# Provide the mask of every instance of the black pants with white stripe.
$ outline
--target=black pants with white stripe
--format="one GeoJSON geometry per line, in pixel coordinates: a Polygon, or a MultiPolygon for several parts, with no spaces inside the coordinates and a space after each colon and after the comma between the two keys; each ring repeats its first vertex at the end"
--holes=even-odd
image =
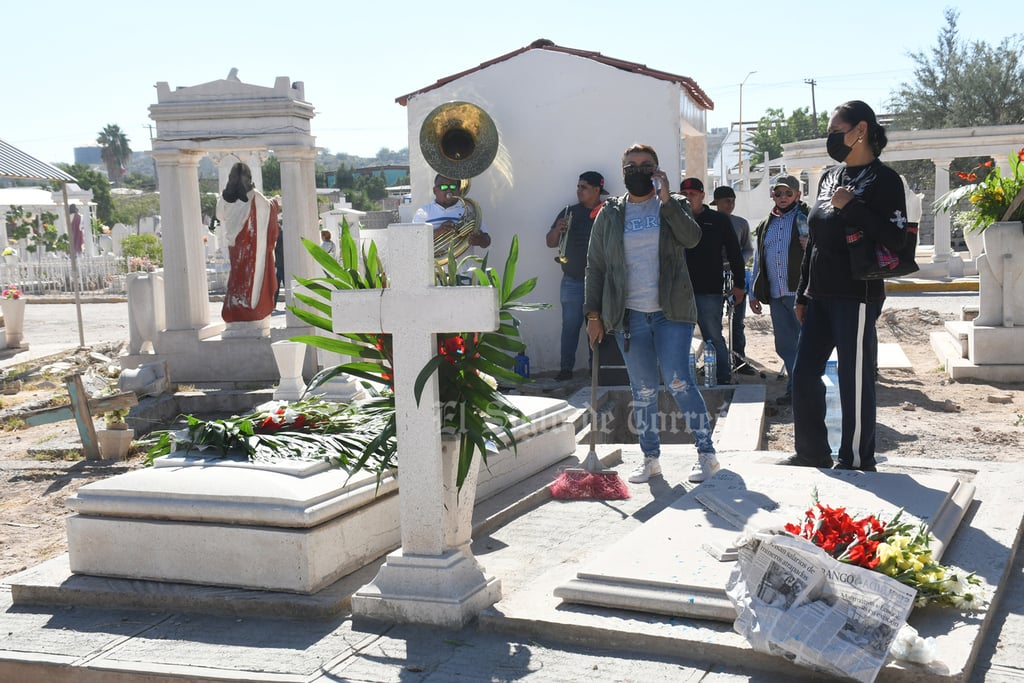
{"type": "Polygon", "coordinates": [[[873,470],[875,465],[876,399],[875,382],[877,358],[876,322],[882,307],[882,302],[863,303],[844,300],[812,300],[808,302],[800,332],[793,372],[792,402],[794,417],[795,449],[797,456],[812,462],[826,462],[831,458],[825,422],[825,389],[821,379],[832,350],[837,349],[840,394],[842,407],[842,439],[839,455],[840,464],[848,468],[873,470]]]}

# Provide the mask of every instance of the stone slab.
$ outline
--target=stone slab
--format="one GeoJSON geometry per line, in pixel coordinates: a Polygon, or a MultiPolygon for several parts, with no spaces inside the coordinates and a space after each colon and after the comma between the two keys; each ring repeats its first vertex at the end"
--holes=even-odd
{"type": "MultiPolygon", "coordinates": [[[[751,670],[762,672],[756,680],[812,680],[807,671],[793,666],[781,658],[755,652],[727,623],[629,610],[567,603],[554,595],[556,590],[575,577],[582,567],[616,544],[608,543],[575,561],[563,563],[530,580],[530,590],[513,593],[480,615],[480,628],[576,644],[601,644],[633,653],[643,652],[645,658],[683,654],[718,667],[729,661],[728,670],[740,663],[748,675],[751,670]]],[[[985,463],[980,471],[978,462],[904,459],[890,466],[907,473],[936,472],[976,484],[976,493],[961,528],[948,547],[943,562],[977,572],[997,604],[1003,597],[1019,547],[1024,501],[1017,493],[1024,484],[1024,473],[1016,463],[985,463]]],[[[890,663],[880,671],[877,681],[925,681],[966,683],[970,679],[984,634],[996,619],[995,610],[965,614],[953,609],[915,609],[908,621],[924,636],[934,636],[941,661],[929,666],[890,663]]],[[[742,459],[741,454],[726,454],[722,463],[734,469],[742,459]]],[[[1005,653],[992,656],[1009,663],[1005,653]]],[[[750,454],[751,459],[765,459],[763,454],[750,454]]],[[[649,556],[653,548],[643,550],[649,556]]],[[[679,549],[680,553],[696,551],[679,549]]]]}
{"type": "MultiPolygon", "coordinates": [[[[85,575],[303,593],[313,593],[400,545],[398,482],[392,475],[382,478],[379,488],[375,476],[363,473],[350,477],[319,462],[250,463],[243,461],[172,456],[157,466],[83,486],[67,502],[76,513],[67,520],[70,570],[85,575]]],[[[511,399],[530,419],[512,427],[518,443],[517,453],[498,448],[487,459],[487,466],[481,470],[476,500],[483,500],[575,452],[574,409],[563,400],[518,396],[511,399]]]]}
{"type": "Polygon", "coordinates": [[[904,521],[929,524],[940,535],[932,550],[940,556],[972,500],[974,486],[947,475],[853,472],[794,467],[781,470],[778,466],[737,462],[713,475],[690,495],[683,496],[636,531],[584,565],[574,578],[556,589],[554,594],[567,602],[676,615],[732,621],[736,613],[723,592],[732,567],[730,545],[749,519],[762,510],[771,512],[788,521],[799,522],[816,492],[822,504],[846,507],[851,515],[882,514],[889,520],[902,507],[904,521]]]}
{"type": "MultiPolygon", "coordinates": [[[[997,362],[977,362],[971,358],[975,327],[971,321],[946,321],[944,331],[930,333],[930,340],[933,351],[949,377],[956,380],[965,379],[975,379],[987,382],[1024,382],[1024,362],[1009,362],[1011,357],[996,355],[997,362]]],[[[1024,345],[1016,344],[1013,356],[1018,357],[1024,345]]]]}
{"type": "Polygon", "coordinates": [[[740,384],[733,387],[724,407],[715,421],[713,438],[717,452],[742,451],[755,451],[761,447],[765,430],[765,404],[766,389],[764,384],[740,384]]]}

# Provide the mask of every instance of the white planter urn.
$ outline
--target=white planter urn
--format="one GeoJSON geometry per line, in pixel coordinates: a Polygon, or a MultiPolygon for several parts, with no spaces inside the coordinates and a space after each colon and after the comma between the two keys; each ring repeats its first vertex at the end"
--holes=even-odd
{"type": "Polygon", "coordinates": [[[460,491],[456,487],[460,442],[458,437],[450,436],[441,436],[444,485],[446,547],[459,550],[471,557],[470,546],[472,538],[472,519],[474,510],[481,457],[479,453],[475,453],[460,491]]]}
{"type": "Polygon", "coordinates": [[[963,235],[964,242],[973,261],[977,262],[977,260],[984,252],[984,233],[972,230],[965,230],[963,235]]]}
{"type": "Polygon", "coordinates": [[[281,401],[296,401],[301,397],[306,388],[302,375],[305,356],[306,345],[302,343],[284,340],[271,343],[271,347],[280,375],[280,382],[274,393],[274,399],[281,401]]]}
{"type": "Polygon", "coordinates": [[[96,433],[99,445],[101,457],[105,460],[123,460],[127,455],[134,437],[134,430],[130,429],[97,429],[96,433]]]}
{"type": "Polygon", "coordinates": [[[4,299],[0,300],[0,309],[3,313],[6,344],[7,348],[15,348],[20,347],[23,335],[24,316],[25,308],[27,301],[23,298],[17,299],[4,299]]]}
{"type": "Polygon", "coordinates": [[[975,326],[1010,327],[1024,324],[1024,236],[1024,222],[1019,221],[993,222],[983,231],[984,253],[978,260],[979,286],[979,314],[974,322],[975,326]]]}

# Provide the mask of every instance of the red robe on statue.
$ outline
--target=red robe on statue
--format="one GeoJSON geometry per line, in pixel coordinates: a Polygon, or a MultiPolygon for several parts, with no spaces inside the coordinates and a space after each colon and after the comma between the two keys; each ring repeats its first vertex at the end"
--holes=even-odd
{"type": "Polygon", "coordinates": [[[278,285],[276,277],[274,248],[279,234],[278,218],[279,206],[277,200],[268,200],[260,193],[254,190],[249,193],[248,201],[226,202],[222,199],[218,202],[217,215],[224,228],[231,267],[227,287],[227,291],[222,308],[222,319],[227,322],[257,321],[266,318],[275,308],[278,285]]]}

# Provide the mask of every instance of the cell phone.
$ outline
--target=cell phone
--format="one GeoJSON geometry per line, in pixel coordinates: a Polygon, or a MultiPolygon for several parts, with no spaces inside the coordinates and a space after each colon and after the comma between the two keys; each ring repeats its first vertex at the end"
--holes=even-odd
{"type": "Polygon", "coordinates": [[[660,192],[660,179],[656,177],[652,176],[652,180],[655,192],[660,192]]]}

